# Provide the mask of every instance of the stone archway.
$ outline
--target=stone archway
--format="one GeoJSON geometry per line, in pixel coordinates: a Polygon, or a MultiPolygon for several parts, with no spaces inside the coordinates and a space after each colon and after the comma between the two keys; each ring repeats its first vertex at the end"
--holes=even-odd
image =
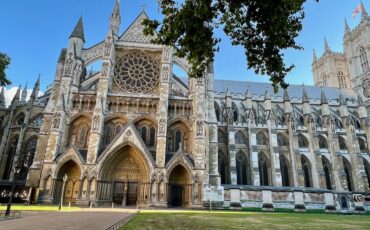
{"type": "Polygon", "coordinates": [[[63,183],[63,178],[66,174],[68,178],[65,184],[64,192],[63,197],[63,201],[66,203],[70,202],[72,203],[76,203],[77,199],[79,199],[80,192],[81,176],[81,170],[79,166],[72,160],[68,160],[70,161],[65,162],[60,168],[57,174],[57,177],[55,181],[54,190],[54,194],[55,202],[58,203],[61,196],[63,183]]]}
{"type": "Polygon", "coordinates": [[[103,163],[100,173],[100,179],[97,185],[97,199],[102,203],[109,203],[113,202],[117,205],[128,206],[145,206],[149,197],[149,177],[150,171],[149,166],[142,154],[138,149],[130,145],[126,145],[111,154],[103,163]]]}
{"type": "Polygon", "coordinates": [[[191,187],[191,182],[189,174],[185,167],[181,165],[177,165],[170,173],[169,178],[169,192],[168,203],[170,207],[187,207],[190,205],[191,187]]]}

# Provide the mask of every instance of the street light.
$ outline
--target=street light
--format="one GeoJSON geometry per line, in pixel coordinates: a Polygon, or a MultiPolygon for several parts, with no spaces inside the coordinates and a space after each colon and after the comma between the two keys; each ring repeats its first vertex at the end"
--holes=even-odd
{"type": "Polygon", "coordinates": [[[61,210],[63,202],[64,195],[65,185],[66,182],[68,178],[67,174],[66,173],[63,177],[62,191],[59,205],[59,210],[61,210]]]}
{"type": "Polygon", "coordinates": [[[14,195],[15,190],[16,178],[21,169],[21,167],[17,166],[13,168],[13,173],[14,171],[12,183],[11,192],[7,206],[7,207],[6,211],[5,216],[9,216],[10,214],[12,202],[14,195]]]}

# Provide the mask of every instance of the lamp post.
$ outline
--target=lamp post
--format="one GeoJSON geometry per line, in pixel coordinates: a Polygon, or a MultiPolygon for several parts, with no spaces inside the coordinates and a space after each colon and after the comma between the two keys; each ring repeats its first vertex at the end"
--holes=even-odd
{"type": "Polygon", "coordinates": [[[9,216],[10,214],[12,202],[14,196],[16,180],[16,176],[17,176],[21,169],[19,166],[16,166],[15,168],[14,166],[13,173],[14,171],[12,183],[11,192],[7,206],[7,207],[6,211],[5,216],[9,216]]]}
{"type": "Polygon", "coordinates": [[[63,177],[62,189],[61,198],[60,196],[59,210],[61,210],[63,203],[64,194],[65,186],[66,182],[68,178],[67,174],[66,173],[63,177]]]}

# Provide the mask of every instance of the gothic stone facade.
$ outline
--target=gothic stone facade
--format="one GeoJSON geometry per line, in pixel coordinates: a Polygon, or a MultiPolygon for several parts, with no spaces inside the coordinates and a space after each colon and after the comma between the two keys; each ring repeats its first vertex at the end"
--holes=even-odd
{"type": "MultiPolygon", "coordinates": [[[[84,205],[91,203],[95,205],[111,204],[146,207],[166,207],[177,206],[197,208],[211,204],[218,207],[261,207],[265,209],[284,208],[298,209],[321,208],[331,211],[344,209],[361,211],[370,208],[368,199],[370,160],[368,149],[370,134],[370,123],[364,102],[350,89],[321,88],[309,86],[290,86],[287,90],[274,94],[269,84],[215,80],[213,66],[209,66],[204,78],[196,79],[178,78],[171,70],[175,64],[188,73],[189,65],[186,60],[174,56],[172,48],[151,44],[151,38],[144,36],[141,21],[147,17],[143,11],[121,36],[118,30],[120,23],[119,4],[117,0],[110,21],[110,28],[105,40],[89,48],[84,47],[85,40],[82,18],[78,22],[69,39],[68,48],[62,49],[57,65],[54,81],[42,97],[38,97],[39,80],[35,86],[30,99],[26,102],[26,91],[18,91],[9,107],[1,103],[0,112],[2,124],[0,154],[0,174],[3,183],[15,179],[31,188],[32,193],[31,200],[46,203],[58,203],[62,196],[64,201],[84,205]],[[98,61],[102,64],[100,70],[88,72],[89,66],[98,61]],[[14,166],[21,166],[21,172],[14,174],[14,166]],[[66,174],[67,179],[64,185],[63,178],[66,174]]],[[[3,92],[0,101],[4,102],[3,92]]]]}

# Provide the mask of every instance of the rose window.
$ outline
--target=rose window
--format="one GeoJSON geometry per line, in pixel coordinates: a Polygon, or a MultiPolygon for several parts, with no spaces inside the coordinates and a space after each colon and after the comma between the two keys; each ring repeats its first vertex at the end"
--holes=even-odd
{"type": "Polygon", "coordinates": [[[158,84],[160,72],[158,62],[148,55],[142,53],[137,52],[133,53],[127,54],[125,56],[117,58],[115,68],[115,82],[123,91],[127,92],[140,93],[147,92],[151,90],[158,84]]]}

